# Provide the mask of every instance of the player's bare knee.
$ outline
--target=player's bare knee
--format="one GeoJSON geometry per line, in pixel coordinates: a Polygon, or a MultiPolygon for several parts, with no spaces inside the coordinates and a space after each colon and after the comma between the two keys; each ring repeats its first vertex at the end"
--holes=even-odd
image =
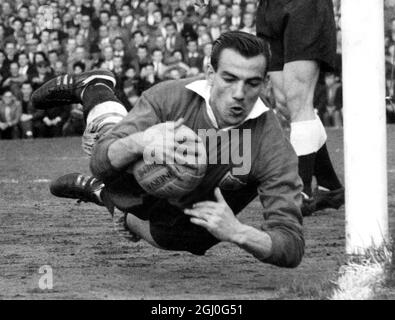
{"type": "Polygon", "coordinates": [[[296,61],[285,64],[284,69],[284,90],[287,106],[290,112],[292,121],[310,120],[315,118],[313,104],[315,87],[318,80],[319,72],[319,67],[316,61],[296,61]]]}
{"type": "Polygon", "coordinates": [[[291,119],[293,121],[311,120],[315,117],[313,101],[314,99],[314,91],[315,85],[312,85],[311,81],[294,76],[293,81],[286,80],[285,85],[285,98],[287,107],[290,113],[291,119]]]}

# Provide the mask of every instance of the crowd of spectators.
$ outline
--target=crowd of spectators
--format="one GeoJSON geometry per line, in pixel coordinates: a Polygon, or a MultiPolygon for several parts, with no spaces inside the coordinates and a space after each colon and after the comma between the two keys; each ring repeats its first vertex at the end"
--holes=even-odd
{"type": "MultiPolygon", "coordinates": [[[[193,5],[195,0],[1,0],[0,12],[0,138],[24,138],[81,135],[84,126],[81,105],[58,107],[47,111],[35,110],[30,102],[30,94],[48,79],[67,72],[76,74],[96,68],[110,69],[117,77],[116,94],[126,107],[131,110],[142,92],[158,82],[170,79],[176,79],[204,74],[208,66],[213,41],[223,32],[230,30],[240,30],[255,34],[255,13],[257,0],[210,0],[209,7],[198,9],[193,5]]],[[[341,65],[340,0],[333,0],[338,31],[338,68],[332,73],[322,75],[322,80],[317,88],[316,103],[318,113],[327,126],[342,127],[341,65]]],[[[273,100],[269,80],[265,93],[269,100],[273,100]]],[[[388,52],[394,52],[391,36],[388,40],[388,52]]]]}
{"type": "Polygon", "coordinates": [[[395,0],[386,0],[385,3],[386,7],[385,14],[385,47],[386,69],[386,103],[387,123],[395,123],[395,0]]]}

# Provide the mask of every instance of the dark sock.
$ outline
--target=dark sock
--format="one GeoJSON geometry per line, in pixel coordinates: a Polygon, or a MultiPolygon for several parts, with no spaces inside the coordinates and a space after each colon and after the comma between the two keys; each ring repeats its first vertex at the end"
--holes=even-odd
{"type": "Polygon", "coordinates": [[[326,144],[324,144],[317,152],[315,164],[314,169],[314,174],[317,180],[318,185],[328,189],[333,190],[338,189],[343,187],[337,176],[330,159],[326,144]]]}
{"type": "Polygon", "coordinates": [[[84,119],[86,120],[90,111],[97,105],[109,101],[114,101],[122,104],[115,95],[114,91],[111,89],[112,85],[110,82],[103,80],[98,80],[98,82],[90,84],[85,90],[82,97],[84,115],[84,119]],[[98,83],[102,83],[106,85],[98,85],[98,83]],[[107,82],[108,82],[109,87],[107,87],[107,82]]]}
{"type": "Polygon", "coordinates": [[[298,157],[299,161],[299,174],[302,180],[304,185],[303,192],[310,197],[312,194],[312,180],[313,176],[316,153],[300,156],[298,157]]]}

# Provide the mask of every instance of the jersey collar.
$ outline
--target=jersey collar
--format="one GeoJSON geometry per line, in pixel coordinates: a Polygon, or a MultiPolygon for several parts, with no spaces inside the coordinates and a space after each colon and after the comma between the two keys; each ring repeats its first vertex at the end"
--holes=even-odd
{"type": "MultiPolygon", "coordinates": [[[[206,110],[209,117],[214,127],[218,129],[218,124],[216,119],[212,108],[209,103],[210,99],[210,91],[211,87],[209,85],[207,80],[198,80],[186,85],[186,88],[196,93],[201,96],[205,100],[206,104],[206,110]]],[[[260,97],[258,99],[251,111],[244,121],[241,124],[249,120],[258,118],[260,116],[264,113],[270,110],[264,103],[260,97]]],[[[236,125],[221,129],[226,131],[236,127],[236,125]]]]}

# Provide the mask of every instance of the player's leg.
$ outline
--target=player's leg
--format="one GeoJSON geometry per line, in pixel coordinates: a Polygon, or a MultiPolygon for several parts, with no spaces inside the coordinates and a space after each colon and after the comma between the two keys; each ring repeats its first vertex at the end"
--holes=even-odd
{"type": "MultiPolygon", "coordinates": [[[[316,116],[313,110],[311,92],[314,94],[313,82],[316,81],[318,71],[315,62],[306,62],[307,66],[298,62],[291,65],[284,66],[284,71],[273,71],[269,73],[273,86],[276,102],[276,107],[281,110],[287,108],[291,123],[291,142],[299,158],[299,173],[304,184],[304,192],[307,198],[311,197],[312,193],[311,186],[314,167],[315,154],[317,150],[318,141],[311,141],[311,131],[318,125],[315,122],[316,116]],[[310,105],[310,109],[306,106],[310,105]]],[[[318,137],[321,135],[314,135],[318,137]]]]}
{"type": "Polygon", "coordinates": [[[311,171],[316,176],[318,185],[325,184],[325,188],[332,190],[340,189],[344,192],[341,184],[334,170],[327,151],[326,142],[326,132],[320,120],[315,114],[313,104],[314,92],[318,79],[320,68],[326,68],[332,66],[335,60],[336,36],[333,14],[332,2],[328,0],[302,0],[297,3],[291,3],[286,8],[288,15],[287,24],[284,33],[284,91],[286,95],[287,106],[291,114],[291,140],[300,159],[301,175],[305,175],[306,184],[310,181],[311,171]]]}
{"type": "Polygon", "coordinates": [[[316,153],[324,144],[326,140],[326,133],[320,120],[314,111],[313,102],[315,86],[317,82],[319,73],[319,68],[316,62],[312,61],[295,61],[285,64],[283,73],[284,85],[283,83],[285,97],[291,120],[291,128],[290,139],[292,144],[299,159],[299,172],[304,184],[304,192],[308,197],[312,197],[312,189],[311,185],[314,172],[316,153]]]}
{"type": "Polygon", "coordinates": [[[76,75],[65,74],[50,80],[33,92],[31,99],[35,108],[40,109],[46,109],[68,104],[79,103],[83,105],[84,118],[86,121],[86,129],[83,138],[83,149],[89,154],[95,141],[125,117],[128,112],[115,95],[113,90],[115,86],[116,82],[114,75],[110,71],[104,70],[93,70],[76,75]]]}
{"type": "MultiPolygon", "coordinates": [[[[75,103],[81,103],[83,107],[84,118],[86,121],[86,128],[82,140],[82,146],[85,152],[90,155],[91,151],[97,140],[108,132],[126,116],[127,112],[125,108],[116,97],[113,90],[115,86],[115,78],[112,73],[106,70],[94,70],[77,75],[70,75],[66,74],[50,80],[44,84],[32,94],[32,101],[35,107],[39,109],[44,109],[75,103]]],[[[102,182],[92,177],[76,173],[72,173],[63,176],[55,180],[51,185],[50,190],[56,196],[83,200],[96,203],[100,205],[105,205],[109,210],[113,212],[113,205],[103,195],[104,186],[102,182]]]]}
{"type": "Polygon", "coordinates": [[[275,99],[275,107],[276,111],[280,113],[283,117],[289,121],[290,121],[290,114],[287,108],[286,98],[285,96],[283,82],[284,82],[283,77],[283,72],[282,70],[280,71],[275,71],[269,72],[270,82],[271,80],[273,90],[273,94],[275,99]]]}
{"type": "Polygon", "coordinates": [[[345,193],[334,169],[327,150],[326,141],[327,138],[324,126],[319,118],[314,111],[313,102],[315,86],[317,82],[319,70],[317,63],[313,61],[294,61],[284,65],[284,90],[286,94],[287,106],[290,112],[291,118],[291,142],[299,158],[299,173],[305,185],[304,192],[308,195],[312,195],[311,185],[313,176],[315,176],[321,193],[319,199],[315,199],[314,206],[310,210],[306,209],[304,213],[306,215],[319,208],[323,209],[325,206],[316,202],[323,201],[332,208],[337,208],[344,202],[341,195],[345,193]],[[326,201],[322,193],[322,187],[327,193],[327,198],[337,198],[333,201],[326,201]],[[336,191],[336,195],[328,191],[336,191]]]}

